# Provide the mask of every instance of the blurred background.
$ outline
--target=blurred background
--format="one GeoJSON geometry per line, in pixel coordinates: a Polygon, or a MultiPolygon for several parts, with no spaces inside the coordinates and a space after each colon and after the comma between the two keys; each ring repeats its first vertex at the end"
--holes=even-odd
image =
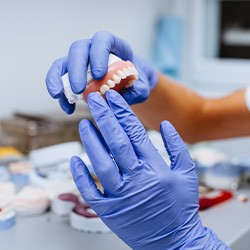
{"type": "MultiPolygon", "coordinates": [[[[37,197],[39,205],[43,199],[42,207],[34,211],[32,207],[16,207],[17,214],[42,214],[50,208],[55,215],[60,215],[67,210],[58,195],[67,192],[72,192],[79,197],[69,172],[69,159],[74,154],[81,154],[91,171],[91,165],[78,140],[78,123],[84,117],[89,117],[85,104],[80,104],[78,112],[70,116],[65,115],[59,106],[58,102],[50,97],[46,89],[45,80],[47,72],[54,60],[67,55],[70,45],[76,40],[90,38],[96,31],[107,30],[128,41],[135,53],[145,57],[159,70],[204,96],[213,97],[223,96],[235,90],[245,87],[250,84],[250,1],[208,0],[90,0],[45,0],[41,1],[23,0],[0,0],[0,108],[0,200],[8,194],[16,200],[23,199],[31,194],[37,197]],[[47,194],[36,194],[37,190],[24,190],[19,198],[18,192],[27,186],[38,187],[47,194]],[[1,190],[7,190],[1,197],[1,190]],[[7,186],[1,186],[7,180],[7,186]]],[[[237,194],[246,191],[249,196],[250,170],[250,137],[200,143],[195,145],[189,145],[190,151],[197,164],[197,172],[200,178],[200,183],[218,190],[226,189],[237,194]]],[[[107,249],[127,249],[125,245],[113,236],[82,234],[70,231],[69,218],[62,220],[49,214],[31,220],[19,219],[15,231],[9,231],[0,241],[7,246],[17,231],[20,235],[15,243],[24,246],[23,236],[30,240],[30,249],[39,249],[37,242],[46,245],[48,249],[72,249],[67,237],[59,242],[50,236],[60,227],[59,235],[71,235],[76,247],[81,247],[84,238],[86,245],[95,244],[85,249],[104,249],[103,245],[107,244],[107,249]],[[23,233],[32,231],[31,228],[36,228],[31,236],[23,233]],[[108,242],[115,242],[112,246],[108,242]],[[37,224],[42,228],[38,230],[37,224]]],[[[204,224],[213,227],[220,237],[236,249],[247,249],[240,246],[239,242],[250,237],[245,234],[237,234],[243,228],[250,233],[250,225],[244,218],[249,215],[250,207],[242,208],[241,212],[244,216],[239,217],[235,207],[240,205],[231,204],[226,213],[223,206],[219,212],[212,210],[203,213],[202,217],[204,224]],[[228,227],[228,218],[235,218],[228,227]]],[[[149,135],[159,152],[168,160],[158,132],[150,131],[149,135]]],[[[14,244],[7,249],[17,249],[14,244]]],[[[13,219],[8,225],[16,224],[13,219]]],[[[69,208],[67,217],[74,206],[69,208]]]]}
{"type": "Polygon", "coordinates": [[[157,68],[178,77],[182,82],[207,95],[219,95],[243,87],[249,83],[250,73],[249,49],[250,43],[249,1],[189,0],[157,0],[121,1],[117,0],[99,1],[72,0],[36,1],[27,0],[19,1],[9,0],[11,1],[1,1],[0,16],[1,43],[0,50],[1,83],[0,118],[8,116],[16,110],[37,111],[59,109],[57,103],[48,96],[44,81],[48,70],[54,59],[67,55],[70,44],[76,40],[91,37],[97,30],[107,30],[112,32],[128,41],[136,53],[141,55],[153,62],[157,68]]]}

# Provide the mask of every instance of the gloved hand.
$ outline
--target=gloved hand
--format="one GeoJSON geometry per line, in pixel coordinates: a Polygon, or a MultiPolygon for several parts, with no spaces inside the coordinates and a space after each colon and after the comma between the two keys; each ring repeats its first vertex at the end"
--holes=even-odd
{"type": "Polygon", "coordinates": [[[198,183],[193,162],[185,145],[172,125],[166,121],[161,124],[161,134],[171,161],[171,167],[169,168],[150,141],[145,130],[124,99],[116,91],[110,90],[106,92],[107,104],[99,93],[91,93],[88,97],[88,104],[92,115],[100,131],[100,133],[89,120],[82,120],[79,129],[82,142],[97,175],[104,189],[103,194],[98,190],[84,163],[77,157],[73,157],[71,161],[71,169],[75,183],[84,199],[99,216],[108,227],[133,249],[155,250],[160,249],[228,249],[226,245],[209,229],[203,227],[198,214],[198,183]]]}
{"type": "Polygon", "coordinates": [[[64,111],[69,114],[73,113],[75,108],[75,104],[69,104],[63,92],[63,84],[61,78],[61,76],[68,72],[71,86],[74,93],[79,94],[85,90],[86,84],[86,76],[88,63],[90,62],[93,79],[100,79],[104,77],[107,71],[109,54],[112,53],[124,60],[129,60],[133,62],[139,74],[139,79],[133,84],[131,88],[124,90],[122,94],[126,101],[130,104],[138,103],[144,101],[148,96],[151,90],[157,83],[158,79],[156,73],[152,67],[143,59],[134,55],[131,48],[127,42],[108,32],[104,31],[96,32],[92,39],[81,40],[73,43],[69,50],[68,56],[57,60],[54,62],[49,71],[46,78],[46,83],[48,91],[53,98],[58,99],[61,106],[64,111]]]}

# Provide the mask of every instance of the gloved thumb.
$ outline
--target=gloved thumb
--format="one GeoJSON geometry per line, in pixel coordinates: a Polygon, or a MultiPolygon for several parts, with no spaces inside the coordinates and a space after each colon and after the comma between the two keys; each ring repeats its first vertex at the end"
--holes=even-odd
{"type": "Polygon", "coordinates": [[[193,170],[195,165],[191,158],[191,157],[185,144],[171,123],[167,121],[163,121],[161,124],[160,129],[164,145],[169,155],[171,163],[171,170],[181,172],[186,174],[193,170]]]}

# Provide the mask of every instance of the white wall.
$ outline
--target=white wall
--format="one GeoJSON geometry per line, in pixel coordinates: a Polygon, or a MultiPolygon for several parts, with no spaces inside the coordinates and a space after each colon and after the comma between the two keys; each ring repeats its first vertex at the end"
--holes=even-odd
{"type": "Polygon", "coordinates": [[[149,58],[152,40],[153,27],[155,19],[159,10],[158,1],[154,0],[104,0],[42,0],[38,1],[26,0],[19,1],[10,0],[8,1],[0,0],[0,70],[1,74],[0,87],[0,119],[11,114],[14,110],[37,111],[45,111],[51,109],[59,109],[56,101],[51,99],[48,94],[46,89],[44,80],[48,69],[53,61],[57,58],[66,55],[69,47],[72,42],[76,40],[91,37],[95,31],[106,29],[125,39],[131,44],[135,51],[149,58]]]}

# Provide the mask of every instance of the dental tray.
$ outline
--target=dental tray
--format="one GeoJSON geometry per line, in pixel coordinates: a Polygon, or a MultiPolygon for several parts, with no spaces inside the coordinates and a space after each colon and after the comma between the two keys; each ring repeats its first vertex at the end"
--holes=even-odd
{"type": "Polygon", "coordinates": [[[90,115],[88,110],[85,106],[81,109],[79,109],[70,116],[63,113],[63,111],[56,112],[46,113],[46,115],[41,114],[15,113],[13,117],[8,119],[4,119],[0,121],[2,132],[2,143],[5,145],[10,145],[15,147],[24,153],[29,153],[31,150],[60,143],[72,141],[78,141],[81,139],[79,137],[78,126],[81,119],[86,118],[90,119],[90,115]]]}

